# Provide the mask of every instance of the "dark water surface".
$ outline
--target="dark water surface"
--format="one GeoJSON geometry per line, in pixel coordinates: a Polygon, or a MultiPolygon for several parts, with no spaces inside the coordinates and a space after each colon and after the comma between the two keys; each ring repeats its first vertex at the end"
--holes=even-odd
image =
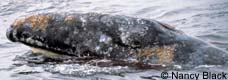
{"type": "MultiPolygon", "coordinates": [[[[81,80],[85,79],[92,80],[142,80],[149,80],[152,78],[149,76],[156,76],[151,79],[162,79],[158,77],[163,70],[155,70],[137,71],[131,70],[127,67],[99,67],[86,65],[70,64],[48,65],[43,64],[37,65],[32,64],[30,65],[24,65],[23,62],[17,63],[17,61],[13,61],[17,55],[22,55],[26,53],[31,49],[19,43],[13,43],[7,40],[6,35],[5,37],[6,30],[15,19],[22,16],[27,15],[35,14],[45,12],[93,12],[113,14],[124,15],[143,18],[155,19],[169,24],[174,26],[178,29],[183,31],[189,35],[197,37],[218,47],[227,51],[228,51],[228,0],[52,0],[1,0],[0,5],[0,80],[10,80],[12,79],[21,80],[81,80]]],[[[228,66],[202,65],[194,69],[188,70],[178,70],[179,72],[188,73],[200,73],[200,74],[204,71],[217,73],[224,72],[228,72],[228,66]]],[[[170,73],[177,70],[168,70],[169,74],[170,73]]],[[[181,66],[177,66],[178,69],[181,66]]]]}

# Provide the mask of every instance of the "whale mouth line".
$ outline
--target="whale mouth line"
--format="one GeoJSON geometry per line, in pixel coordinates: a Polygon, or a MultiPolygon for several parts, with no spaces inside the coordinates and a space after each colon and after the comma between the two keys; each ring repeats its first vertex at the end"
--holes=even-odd
{"type": "Polygon", "coordinates": [[[34,47],[31,47],[31,50],[33,54],[40,54],[46,58],[54,60],[63,61],[64,62],[65,61],[69,61],[69,60],[74,62],[75,61],[81,61],[85,62],[90,60],[99,59],[103,59],[101,58],[100,58],[92,56],[81,56],[83,57],[72,56],[69,54],[65,54],[57,52],[55,52],[51,50],[34,47]]]}
{"type": "Polygon", "coordinates": [[[30,37],[31,38],[23,39],[24,38],[19,39],[16,41],[14,42],[19,42],[24,44],[28,46],[32,49],[33,53],[38,53],[39,55],[39,53],[47,57],[51,57],[52,58],[64,56],[67,57],[74,56],[76,55],[71,54],[69,54],[65,53],[60,51],[62,50],[57,51],[57,50],[48,49],[46,45],[45,47],[45,44],[38,40],[35,40],[30,37]]]}

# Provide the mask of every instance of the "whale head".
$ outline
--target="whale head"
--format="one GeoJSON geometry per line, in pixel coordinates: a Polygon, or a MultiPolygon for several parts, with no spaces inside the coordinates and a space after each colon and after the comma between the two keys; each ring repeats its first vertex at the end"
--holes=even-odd
{"type": "MultiPolygon", "coordinates": [[[[45,56],[52,57],[56,57],[57,54],[58,56],[60,55],[55,53],[60,53],[65,54],[64,52],[57,47],[55,47],[55,44],[59,44],[61,45],[63,43],[54,43],[57,41],[52,40],[48,40],[46,39],[51,39],[50,36],[47,36],[46,28],[54,25],[50,24],[49,24],[53,19],[50,18],[52,17],[47,15],[49,14],[38,14],[40,15],[35,15],[21,18],[14,21],[12,25],[7,29],[6,35],[9,40],[13,42],[19,42],[31,47],[33,52],[37,53],[41,53],[45,55],[45,56]],[[54,41],[53,42],[53,43],[50,42],[54,41]],[[49,46],[52,45],[54,46],[49,46]]],[[[62,45],[62,47],[65,47],[65,45],[62,45]]]]}
{"type": "Polygon", "coordinates": [[[12,41],[15,42],[21,42],[28,45],[31,45],[39,47],[43,46],[43,43],[41,42],[45,41],[43,39],[44,37],[43,36],[45,29],[48,25],[48,23],[50,19],[51,18],[45,15],[35,15],[33,16],[26,17],[19,19],[15,20],[11,26],[7,30],[7,38],[12,41]]]}

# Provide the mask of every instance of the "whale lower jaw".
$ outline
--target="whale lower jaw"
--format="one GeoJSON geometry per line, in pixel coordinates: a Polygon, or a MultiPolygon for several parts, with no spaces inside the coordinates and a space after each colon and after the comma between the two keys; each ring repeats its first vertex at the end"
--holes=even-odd
{"type": "Polygon", "coordinates": [[[55,60],[59,60],[61,61],[62,59],[64,64],[72,63],[85,64],[85,63],[90,65],[103,67],[118,66],[126,66],[131,67],[137,69],[164,69],[169,67],[169,65],[159,64],[146,64],[136,61],[130,61],[120,60],[104,59],[106,58],[102,59],[98,59],[100,58],[95,59],[91,58],[92,59],[85,57],[80,58],[78,57],[70,57],[72,56],[58,54],[58,53],[43,49],[39,48],[31,47],[32,53],[34,54],[38,54],[42,55],[47,58],[50,58],[55,60]],[[64,60],[70,60],[72,61],[68,61],[64,62],[64,60]],[[74,61],[75,60],[77,61],[74,61]]]}
{"type": "Polygon", "coordinates": [[[58,54],[54,52],[47,50],[39,48],[31,47],[32,52],[35,54],[40,54],[44,56],[45,57],[54,59],[58,59],[69,58],[70,56],[58,54]]]}

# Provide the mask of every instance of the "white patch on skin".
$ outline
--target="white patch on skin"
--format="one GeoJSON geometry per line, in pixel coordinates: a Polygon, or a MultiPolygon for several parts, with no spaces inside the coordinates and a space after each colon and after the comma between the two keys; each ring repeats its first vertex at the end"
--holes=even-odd
{"type": "Polygon", "coordinates": [[[64,39],[64,43],[69,45],[70,43],[70,39],[68,38],[67,37],[65,41],[64,39]]]}
{"type": "Polygon", "coordinates": [[[55,49],[61,51],[61,49],[59,48],[55,49]]]}
{"type": "Polygon", "coordinates": [[[137,23],[141,24],[145,24],[144,20],[143,22],[142,19],[137,19],[137,21],[136,19],[137,23]]]}
{"type": "Polygon", "coordinates": [[[25,39],[24,38],[20,38],[20,41],[25,41],[25,39]]]}
{"type": "Polygon", "coordinates": [[[73,33],[74,35],[79,33],[78,32],[77,30],[76,30],[75,29],[73,33]]]}
{"type": "Polygon", "coordinates": [[[27,38],[25,42],[32,44],[36,43],[34,41],[34,39],[33,41],[31,37],[29,38],[27,38]]]}
{"type": "Polygon", "coordinates": [[[121,36],[120,37],[123,43],[127,44],[128,42],[127,38],[131,35],[128,35],[131,33],[127,32],[125,33],[121,33],[121,36]]]}
{"type": "Polygon", "coordinates": [[[50,48],[48,47],[50,46],[46,45],[45,44],[46,48],[50,48]]]}
{"type": "Polygon", "coordinates": [[[86,23],[86,20],[84,18],[80,17],[80,19],[82,22],[82,27],[84,27],[86,23]]]}
{"type": "Polygon", "coordinates": [[[102,34],[100,37],[99,42],[103,42],[107,44],[112,40],[109,36],[102,34]]]}
{"type": "Polygon", "coordinates": [[[35,40],[36,45],[41,46],[43,46],[43,43],[39,41],[35,40]]]}
{"type": "Polygon", "coordinates": [[[38,46],[42,46],[45,45],[41,42],[36,40],[33,40],[31,37],[26,39],[22,38],[21,37],[21,41],[25,41],[26,43],[33,44],[38,46]]]}
{"type": "Polygon", "coordinates": [[[13,30],[13,37],[17,42],[18,39],[16,35],[17,31],[15,30],[13,30]]]}
{"type": "Polygon", "coordinates": [[[100,46],[96,46],[95,50],[98,51],[100,50],[100,46]]]}

